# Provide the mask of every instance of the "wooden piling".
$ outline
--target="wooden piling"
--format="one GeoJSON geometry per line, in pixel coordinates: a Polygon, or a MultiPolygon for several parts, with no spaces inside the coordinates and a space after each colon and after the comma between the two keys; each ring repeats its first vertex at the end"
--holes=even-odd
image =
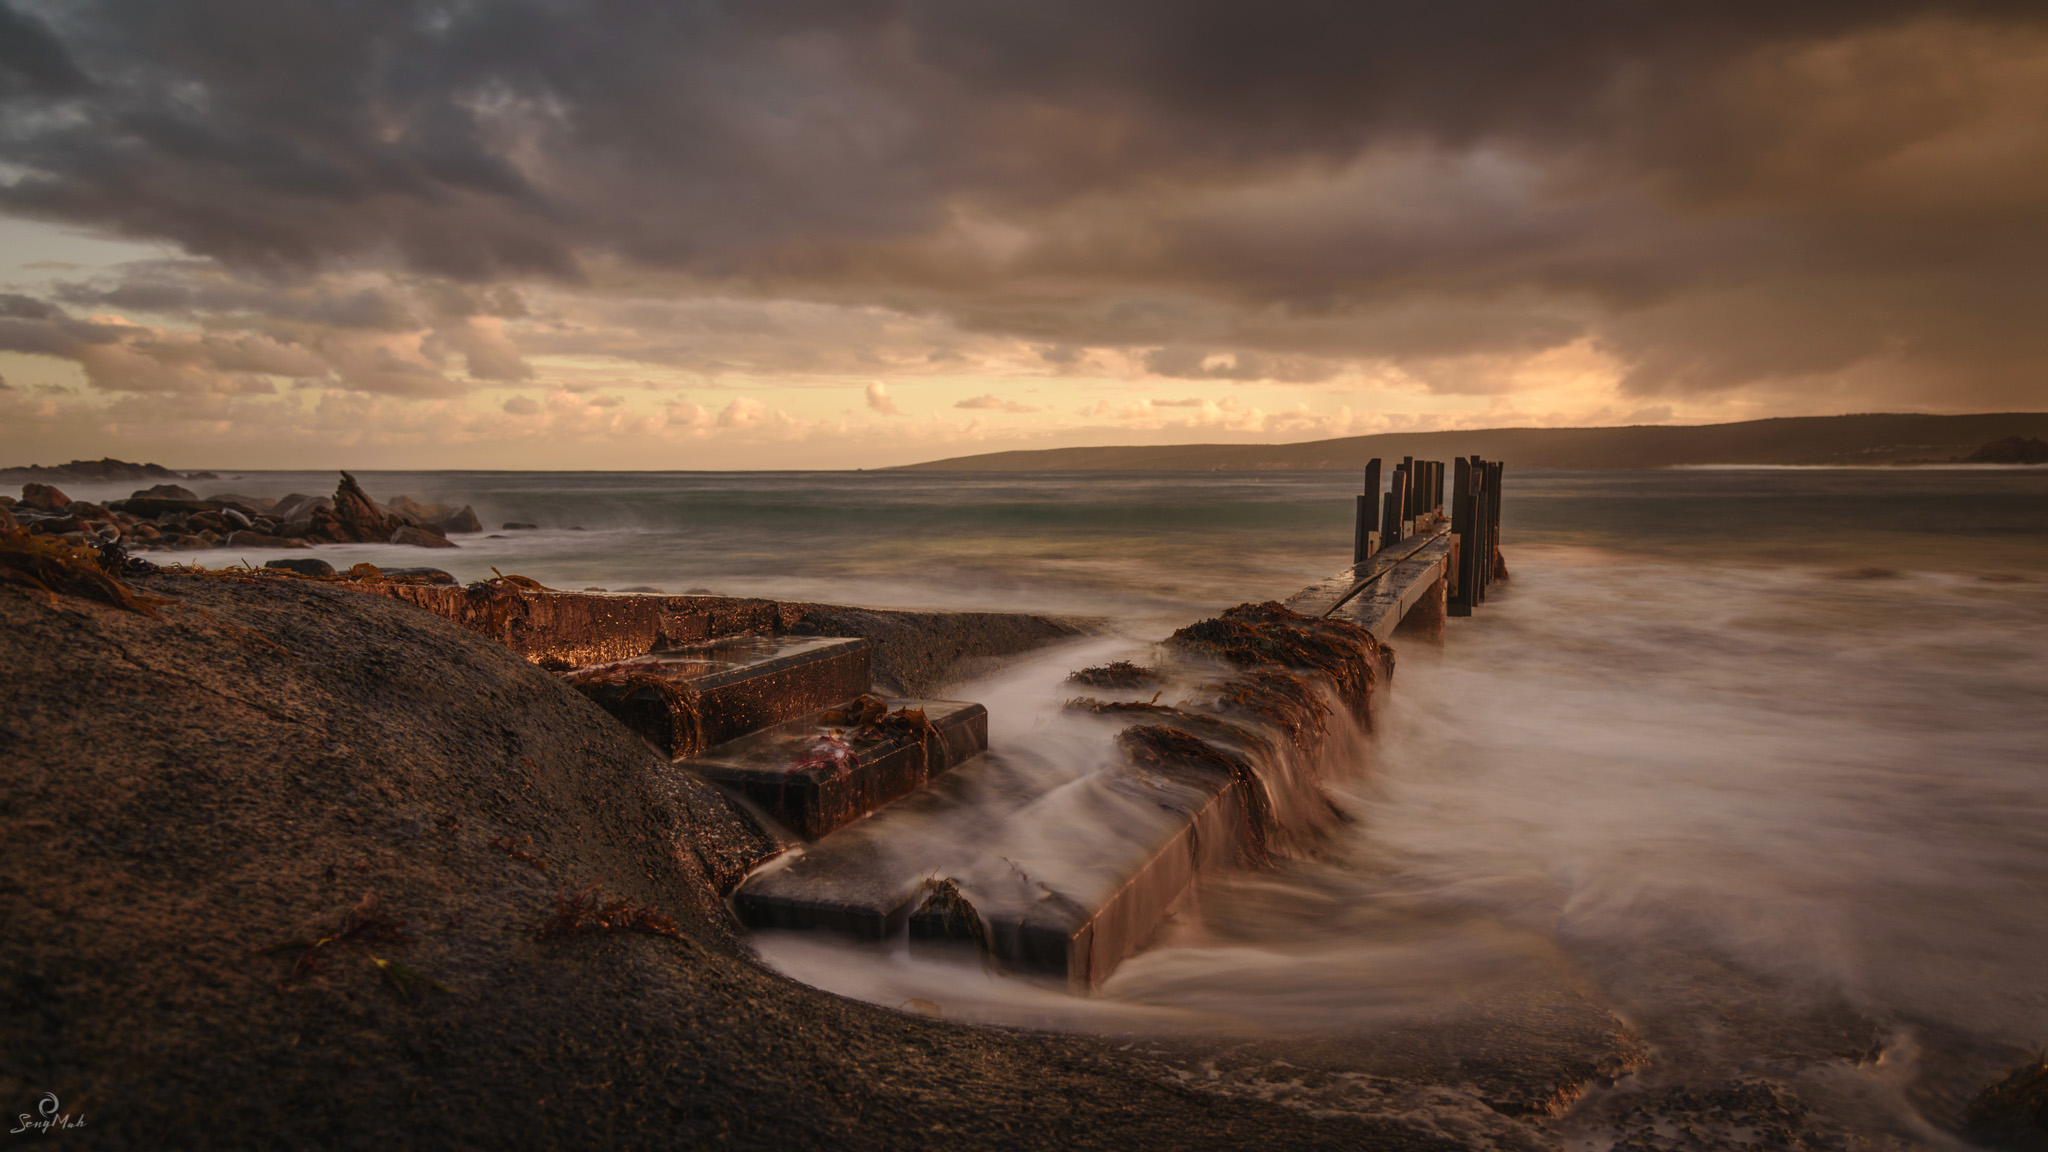
{"type": "Polygon", "coordinates": [[[1356,517],[1354,555],[1354,564],[1364,562],[1372,553],[1373,534],[1380,532],[1379,518],[1381,510],[1380,487],[1382,460],[1374,458],[1365,466],[1363,493],[1356,498],[1356,517]]]}
{"type": "Polygon", "coordinates": [[[1453,483],[1451,507],[1452,532],[1457,540],[1455,591],[1447,600],[1446,610],[1449,616],[1466,617],[1472,614],[1474,584],[1471,571],[1471,558],[1474,554],[1473,511],[1471,496],[1473,469],[1470,459],[1460,458],[1453,461],[1453,483]]]}

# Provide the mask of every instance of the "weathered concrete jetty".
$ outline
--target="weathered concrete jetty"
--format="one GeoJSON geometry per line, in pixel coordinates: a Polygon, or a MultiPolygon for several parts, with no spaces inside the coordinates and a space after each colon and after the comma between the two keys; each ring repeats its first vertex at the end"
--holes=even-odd
{"type": "MultiPolygon", "coordinates": [[[[822,930],[873,942],[901,940],[914,950],[968,951],[1007,968],[1090,989],[1153,936],[1206,872],[1310,848],[1337,815],[1322,782],[1359,758],[1378,692],[1392,677],[1395,639],[1441,642],[1447,616],[1468,614],[1503,571],[1498,551],[1500,465],[1479,460],[1401,462],[1382,485],[1380,461],[1369,466],[1355,528],[1353,564],[1280,603],[1242,605],[1108,665],[1078,671],[1064,713],[1086,751],[1055,762],[1031,749],[990,749],[983,705],[876,691],[871,636],[820,634],[814,606],[718,598],[561,593],[510,577],[467,588],[390,581],[375,589],[466,624],[552,669],[678,765],[717,785],[761,827],[761,840],[727,894],[736,916],[750,928],[822,930]]],[[[844,612],[827,620],[859,625],[844,612]]]]}

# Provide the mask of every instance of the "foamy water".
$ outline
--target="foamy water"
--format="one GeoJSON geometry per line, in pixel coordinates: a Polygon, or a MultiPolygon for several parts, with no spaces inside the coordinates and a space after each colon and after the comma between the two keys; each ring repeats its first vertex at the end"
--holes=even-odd
{"type": "MultiPolygon", "coordinates": [[[[1628,1108],[1647,1101],[1667,1147],[1741,1143],[1740,1126],[1693,1138],[1674,1091],[1758,1084],[1797,1100],[1811,1129],[1838,1143],[1881,1148],[1952,1145],[1928,1122],[2048,1037],[2048,476],[2040,472],[1715,472],[1508,475],[1505,547],[1514,578],[1475,618],[1452,621],[1444,650],[1406,649],[1371,752],[1333,785],[1350,816],[1317,857],[1222,877],[1092,998],[966,965],[788,935],[762,938],[763,956],[799,979],[890,1006],[920,1000],[957,1019],[1153,1036],[1203,1034],[1308,1046],[1316,1037],[1408,1037],[1469,1017],[1508,1022],[1534,1060],[1560,1022],[1611,1013],[1647,1045],[1648,1064],[1543,1130],[1542,1140],[1606,1149],[1629,1133],[1628,1108]]],[[[437,563],[465,579],[515,569],[562,587],[641,585],[896,606],[1014,608],[1111,616],[1120,635],[1019,664],[954,694],[988,703],[995,747],[1057,749],[1064,674],[1238,601],[1283,597],[1348,559],[1348,475],[941,478],[937,476],[573,477],[365,474],[371,494],[474,502],[487,521],[533,519],[547,530],[430,553],[368,546],[322,551],[334,561],[437,563]]],[[[1421,1109],[1468,1143],[1520,1140],[1455,1092],[1421,1109]]],[[[321,490],[322,477],[254,476],[201,488],[268,495],[321,490]]],[[[1360,1107],[1392,1107],[1387,1082],[1359,1080],[1360,1107]]]]}

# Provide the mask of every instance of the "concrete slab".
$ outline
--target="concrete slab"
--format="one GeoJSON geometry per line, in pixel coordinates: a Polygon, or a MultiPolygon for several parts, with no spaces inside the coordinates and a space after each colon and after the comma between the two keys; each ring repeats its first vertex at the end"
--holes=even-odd
{"type": "Polygon", "coordinates": [[[907,708],[922,713],[927,723],[923,729],[893,721],[859,730],[815,714],[746,734],[679,763],[713,781],[732,789],[805,840],[814,840],[914,791],[987,748],[987,712],[979,703],[890,699],[883,702],[892,714],[907,708]]]}
{"type": "Polygon", "coordinates": [[[1033,769],[995,752],[977,757],[926,787],[755,874],[734,890],[734,910],[750,928],[824,929],[872,941],[904,934],[913,950],[978,950],[1012,970],[1052,977],[1081,991],[1097,985],[1151,936],[1204,870],[1241,862],[1245,824],[1236,784],[1228,773],[1178,765],[1121,765],[1082,775],[1048,791],[1033,769]]]}
{"type": "Polygon", "coordinates": [[[581,669],[567,675],[570,684],[671,757],[690,756],[759,729],[793,720],[847,701],[869,690],[869,645],[862,639],[747,635],[684,646],[627,661],[581,669]]]}

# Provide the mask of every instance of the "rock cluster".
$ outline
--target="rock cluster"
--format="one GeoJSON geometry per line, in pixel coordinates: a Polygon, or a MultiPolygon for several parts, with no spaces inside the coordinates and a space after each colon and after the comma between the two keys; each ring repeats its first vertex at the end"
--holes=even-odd
{"type": "Polygon", "coordinates": [[[481,526],[472,508],[422,504],[400,495],[387,506],[373,501],[350,474],[343,472],[333,498],[292,494],[278,500],[226,492],[202,498],[188,488],[168,483],[137,491],[127,499],[100,505],[72,499],[50,484],[27,482],[18,501],[0,496],[0,530],[24,529],[33,534],[58,536],[80,544],[122,543],[128,550],[194,550],[217,547],[299,548],[325,543],[388,543],[430,547],[455,547],[448,534],[480,531],[481,526]]]}
{"type": "Polygon", "coordinates": [[[187,476],[153,463],[133,463],[108,457],[97,461],[75,460],[66,464],[53,466],[34,465],[0,468],[0,481],[39,480],[73,482],[107,482],[194,479],[208,478],[212,475],[204,473],[187,476]]]}

